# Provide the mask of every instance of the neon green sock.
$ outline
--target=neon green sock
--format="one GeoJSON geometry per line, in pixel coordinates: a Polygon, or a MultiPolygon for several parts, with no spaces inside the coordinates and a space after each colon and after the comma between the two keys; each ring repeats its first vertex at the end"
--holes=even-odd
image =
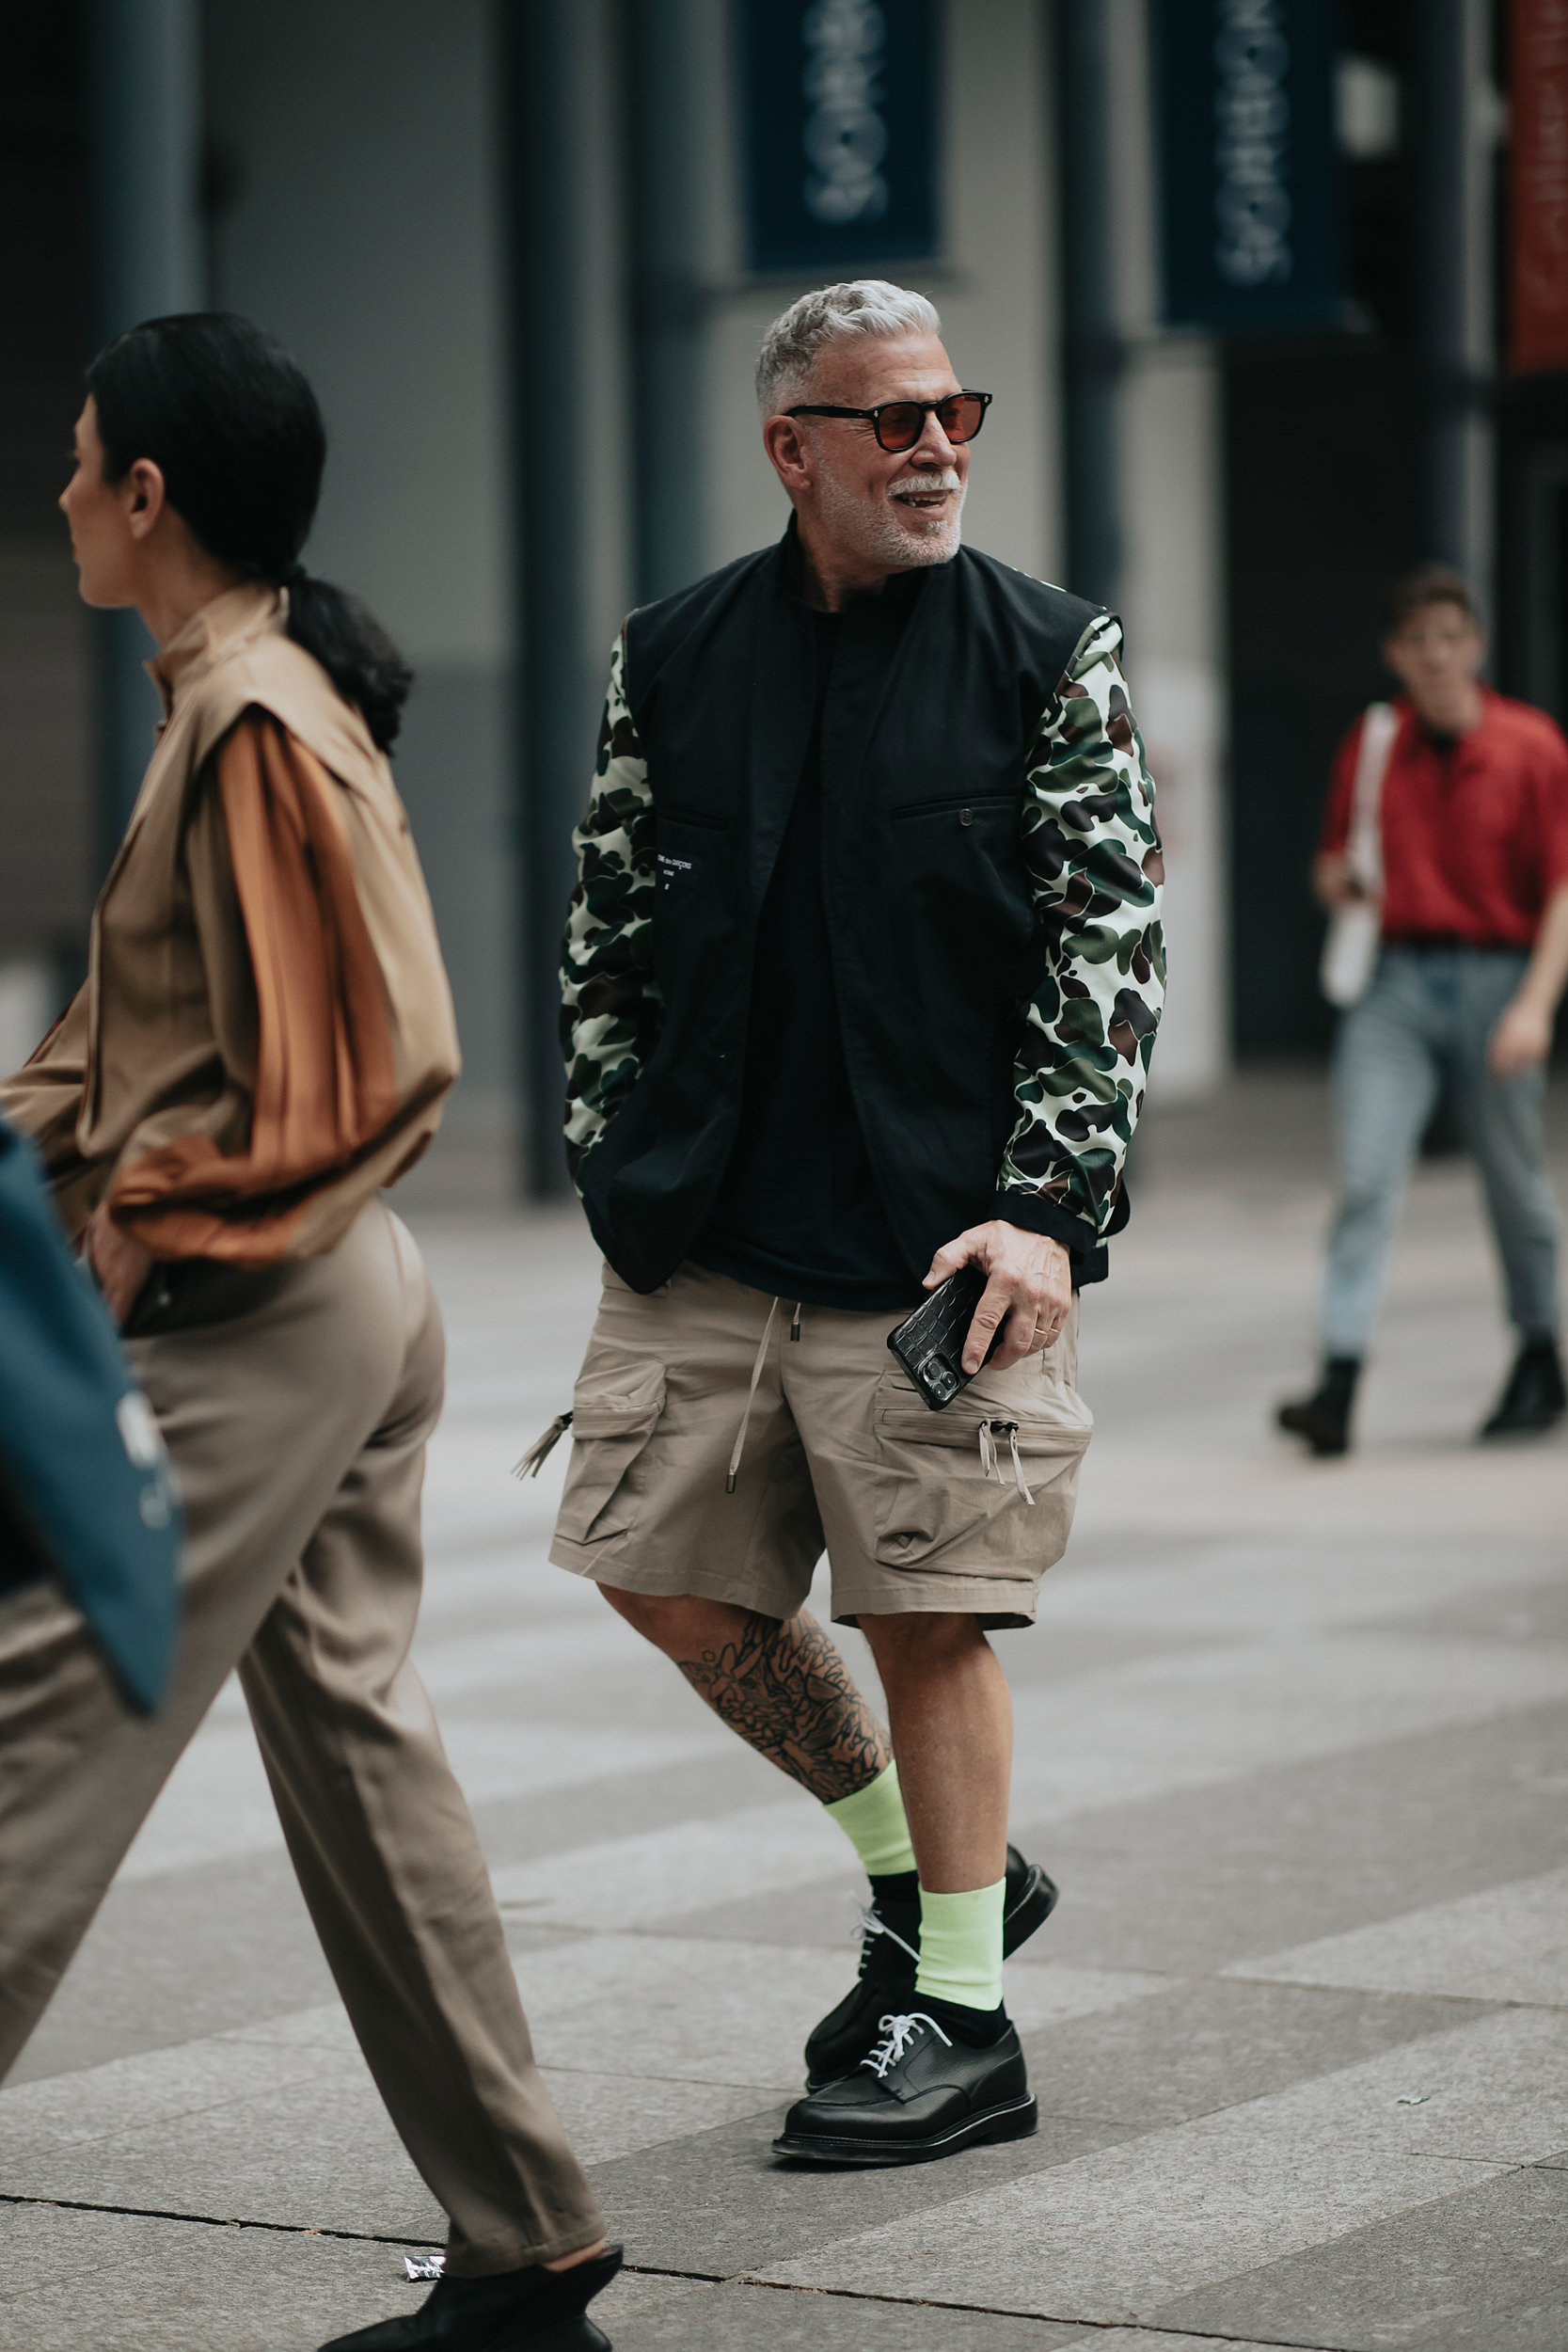
{"type": "Polygon", "coordinates": [[[869,1877],[913,1871],[916,1867],[898,1777],[896,1761],[892,1761],[875,1780],[846,1798],[825,1804],[824,1810],[850,1839],[869,1877]]]}
{"type": "Polygon", "coordinates": [[[989,2012],[998,2008],[1002,2000],[1004,1897],[1006,1880],[978,1890],[937,1894],[921,1887],[920,1947],[915,1993],[989,2012]]]}

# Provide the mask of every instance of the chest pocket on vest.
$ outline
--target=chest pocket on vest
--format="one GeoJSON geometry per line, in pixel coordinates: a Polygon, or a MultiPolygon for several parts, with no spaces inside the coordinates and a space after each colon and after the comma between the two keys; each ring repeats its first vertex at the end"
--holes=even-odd
{"type": "Polygon", "coordinates": [[[1032,985],[1032,971],[1025,966],[1037,927],[1019,836],[1022,793],[995,791],[926,801],[891,809],[889,828],[901,878],[940,936],[1005,986],[1023,990],[1032,985]]]}

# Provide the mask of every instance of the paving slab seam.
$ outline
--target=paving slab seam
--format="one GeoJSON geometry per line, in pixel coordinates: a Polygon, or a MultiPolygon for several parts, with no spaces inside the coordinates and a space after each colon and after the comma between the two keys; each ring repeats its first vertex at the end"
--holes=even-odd
{"type": "Polygon", "coordinates": [[[41,2198],[0,2191],[0,2205],[80,2212],[142,2218],[156,2218],[202,2227],[246,2230],[279,2234],[308,2236],[393,2247],[418,2247],[444,2252],[445,2241],[422,2240],[411,2235],[388,2236],[380,2233],[292,2224],[232,2217],[216,2217],[182,2210],[135,2207],[60,2198],[41,2198]]]}
{"type": "MultiPolygon", "coordinates": [[[[803,2294],[897,2308],[941,2310],[989,2316],[1017,2317],[1047,2325],[1074,2327],[1089,2333],[1143,2333],[1154,2338],[1169,2337],[1173,2331],[1167,2326],[1133,2320],[1100,2320],[1046,2312],[1016,2306],[994,2306],[927,2297],[906,2297],[870,2294],[853,2289],[811,2285],[770,2280],[754,2274],[740,2273],[719,2282],[789,2294],[803,2294]]],[[[1245,2344],[1251,2352],[1342,2352],[1340,2348],[1315,2339],[1279,2339],[1185,2328],[1179,2331],[1191,2338],[1215,2343],[1245,2344]]],[[[651,2273],[647,2275],[699,2276],[705,2274],[651,2273]]]]}
{"type": "Polygon", "coordinates": [[[1204,1979],[1192,1979],[1224,1985],[1246,1984],[1267,1986],[1305,1993],[1358,1993],[1375,1996],[1416,1999],[1433,2004],[1496,2011],[1511,2010],[1537,2010],[1551,2014],[1568,2013],[1568,2002],[1527,1999],[1519,1996],[1458,1994],[1424,1990],[1404,1994],[1386,1985],[1359,1985],[1279,1976],[1255,1975],[1234,1966],[1220,1975],[1204,1979]]]}
{"type": "MultiPolygon", "coordinates": [[[[1420,1991],[1409,1995],[1385,1985],[1358,1985],[1328,1980],[1248,1973],[1243,1963],[1229,1963],[1218,1970],[1167,1970],[1152,1964],[1124,1970],[1088,1963],[1069,1964],[1092,1965],[1096,1974],[1106,1977],[1156,1978],[1172,1987],[1203,1986],[1229,1989],[1245,1983],[1306,1994],[1335,1994],[1356,1993],[1397,1999],[1402,1997],[1476,2010],[1529,2009],[1561,2010],[1568,2004],[1525,2000],[1513,1996],[1420,1991]]],[[[1065,1964],[1053,1960],[1036,1960],[1021,1952],[1006,1963],[1009,1967],[1044,1970],[1065,1964]]]]}
{"type": "MultiPolygon", "coordinates": [[[[781,2099],[798,2100],[802,2094],[797,2084],[771,2086],[708,2075],[665,2074],[641,2070],[634,2079],[640,2083],[666,2083],[677,2087],[761,2091],[768,2103],[774,2105],[781,2099]]],[[[550,2074],[578,2075],[593,2079],[604,2076],[607,2070],[602,2067],[577,2066],[547,2058],[542,2062],[543,2070],[550,2074]]]]}
{"type": "MultiPolygon", "coordinates": [[[[1073,2316],[1066,2318],[1013,2307],[868,2294],[861,2291],[775,2280],[751,2273],[721,2274],[623,2263],[624,2275],[689,2280],[703,2284],[744,2286],[789,2295],[806,2295],[898,2308],[942,2310],[989,2316],[1022,2317],[1047,2325],[1069,2326],[1093,2332],[1144,2333],[1158,2338],[1171,2334],[1169,2328],[1130,2320],[1087,2320],[1073,2316]]],[[[1316,2340],[1263,2338],[1186,2328],[1180,2331],[1189,2337],[1217,2344],[1243,2344],[1250,2352],[1339,2352],[1339,2348],[1316,2340]]]]}
{"type": "Polygon", "coordinates": [[[694,2282],[715,2285],[755,2282],[743,2279],[740,2274],[713,2273],[703,2270],[690,2270],[623,2262],[622,2270],[626,2275],[690,2280],[694,2282]]]}

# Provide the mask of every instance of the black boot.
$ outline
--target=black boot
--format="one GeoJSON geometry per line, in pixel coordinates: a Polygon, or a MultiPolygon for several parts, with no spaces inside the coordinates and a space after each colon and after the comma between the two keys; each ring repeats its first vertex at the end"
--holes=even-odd
{"type": "Polygon", "coordinates": [[[1349,1425],[1362,1359],[1355,1358],[1328,1358],[1318,1391],[1307,1398],[1284,1404],[1277,1408],[1276,1419],[1279,1428],[1307,1439],[1314,1455],[1321,1457],[1342,1455],[1350,1449],[1349,1425]]]}
{"type": "Polygon", "coordinates": [[[1538,1434],[1553,1426],[1568,1409],[1568,1390],[1556,1339],[1527,1340],[1518,1353],[1501,1399],[1479,1435],[1484,1439],[1538,1434]]]}
{"type": "MultiPolygon", "coordinates": [[[[908,1900],[895,1903],[884,1895],[862,1914],[863,1940],[858,1980],[842,2001],[816,2025],[804,2047],[808,2092],[853,2072],[881,2037],[880,2019],[887,2010],[907,2010],[912,2004],[919,1948],[918,1882],[911,1871],[908,1900]]],[[[1040,1865],[1030,1865],[1013,1846],[1007,1846],[1004,1910],[1004,1958],[1008,1957],[1046,1920],[1058,1900],[1058,1889],[1040,1865]]]]}
{"type": "Polygon", "coordinates": [[[441,2278],[419,2311],[380,2323],[330,2341],[319,2352],[611,2352],[609,2341],[586,2315],[586,2305],[612,2280],[622,2265],[623,2249],[616,2245],[592,2259],[558,2272],[537,2265],[482,2279],[441,2278]]]}

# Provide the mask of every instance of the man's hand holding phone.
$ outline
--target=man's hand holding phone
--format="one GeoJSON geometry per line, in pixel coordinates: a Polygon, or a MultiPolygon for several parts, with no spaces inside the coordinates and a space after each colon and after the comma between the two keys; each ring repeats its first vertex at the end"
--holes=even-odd
{"type": "Polygon", "coordinates": [[[1069,1256],[1062,1243],[997,1219],[965,1232],[936,1253],[924,1286],[932,1290],[967,1263],[982,1268],[989,1279],[974,1316],[962,1354],[962,1368],[970,1376],[981,1370],[998,1326],[1007,1320],[990,1364],[1005,1370],[1054,1344],[1070,1312],[1072,1300],[1069,1256]]]}

